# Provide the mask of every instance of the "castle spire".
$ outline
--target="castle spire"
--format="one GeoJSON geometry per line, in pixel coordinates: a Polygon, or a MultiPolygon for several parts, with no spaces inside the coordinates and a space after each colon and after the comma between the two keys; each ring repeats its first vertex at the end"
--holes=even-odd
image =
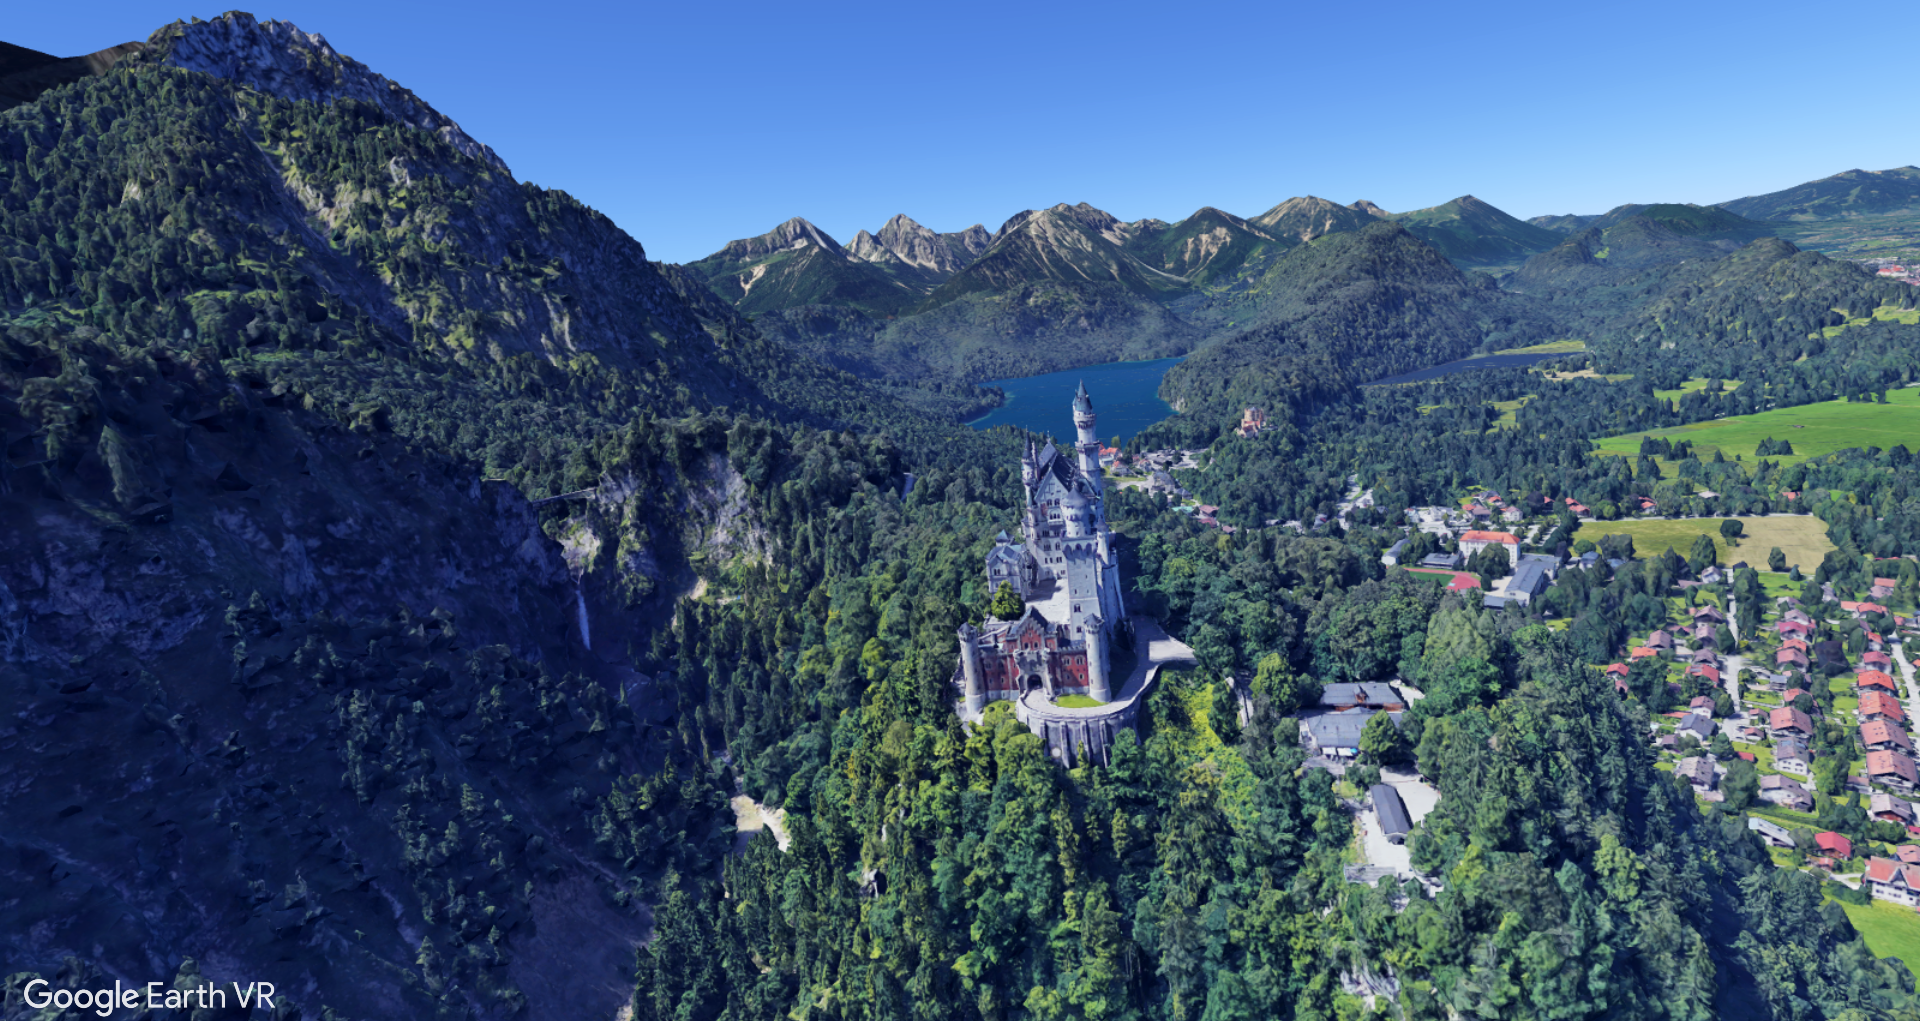
{"type": "Polygon", "coordinates": [[[1072,405],[1072,410],[1077,413],[1092,413],[1093,409],[1091,399],[1082,379],[1078,385],[1075,398],[1072,405]]]}

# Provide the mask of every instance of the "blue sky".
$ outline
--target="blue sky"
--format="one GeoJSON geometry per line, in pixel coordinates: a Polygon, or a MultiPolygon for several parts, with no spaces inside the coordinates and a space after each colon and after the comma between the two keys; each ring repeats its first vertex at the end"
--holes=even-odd
{"type": "MultiPolygon", "coordinates": [[[[1854,167],[1878,169],[1920,162],[1905,116],[1870,74],[1894,68],[1871,42],[1911,35],[1916,16],[1886,7],[1841,31],[1804,4],[1748,3],[1100,3],[688,3],[286,0],[252,13],[291,21],[415,91],[497,150],[521,179],[572,192],[636,235],[654,258],[686,262],[800,214],[843,241],[901,211],[938,231],[999,223],[1020,209],[1084,200],[1124,218],[1178,219],[1207,204],[1249,217],[1295,194],[1370,200],[1397,212],[1471,193],[1517,215],[1601,211],[1623,202],[1718,201],[1770,191],[1854,167]]],[[[67,56],[142,37],[172,19],[223,11],[148,0],[95,0],[79,18],[64,4],[13,5],[0,32],[7,41],[67,56]]]]}

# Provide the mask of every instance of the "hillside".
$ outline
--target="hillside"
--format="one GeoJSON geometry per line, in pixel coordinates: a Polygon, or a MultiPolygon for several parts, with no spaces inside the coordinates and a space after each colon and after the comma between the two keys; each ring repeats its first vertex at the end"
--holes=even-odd
{"type": "Polygon", "coordinates": [[[1908,166],[1882,171],[1848,170],[1833,176],[1764,195],[1747,197],[1721,203],[1719,207],[1754,220],[1782,220],[1797,221],[1843,219],[1907,211],[1920,211],[1920,167],[1908,166]]]}
{"type": "Polygon", "coordinates": [[[1312,195],[1288,199],[1249,221],[1268,234],[1289,244],[1304,243],[1327,234],[1362,229],[1386,214],[1371,204],[1363,201],[1348,208],[1312,195]]]}
{"type": "MultiPolygon", "coordinates": [[[[1689,260],[1715,260],[1758,238],[1772,236],[1768,228],[1722,210],[1680,205],[1628,205],[1590,219],[1592,224],[1553,248],[1528,260],[1507,284],[1515,290],[1537,295],[1620,283],[1645,270],[1689,260]]],[[[1570,300],[1583,301],[1584,295],[1569,294],[1570,300]]]]}
{"type": "Polygon", "coordinates": [[[1161,395],[1177,407],[1199,416],[1223,419],[1247,404],[1285,405],[1298,400],[1312,401],[1382,377],[1463,357],[1484,343],[1511,347],[1543,338],[1550,326],[1531,317],[1524,300],[1502,294],[1484,274],[1470,276],[1395,221],[1378,221],[1359,231],[1332,234],[1296,249],[1274,263],[1262,279],[1257,301],[1247,306],[1253,322],[1201,350],[1168,373],[1161,395]]]}
{"type": "Polygon", "coordinates": [[[1466,195],[1439,206],[1391,215],[1393,219],[1450,259],[1465,265],[1494,265],[1514,263],[1559,244],[1560,237],[1552,231],[1520,220],[1473,196],[1466,195]]]}

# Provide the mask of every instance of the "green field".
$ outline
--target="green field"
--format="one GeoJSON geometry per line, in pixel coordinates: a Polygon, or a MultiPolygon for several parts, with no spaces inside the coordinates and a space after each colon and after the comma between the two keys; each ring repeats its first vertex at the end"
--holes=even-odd
{"type": "Polygon", "coordinates": [[[1055,698],[1054,704],[1063,708],[1096,708],[1106,704],[1086,695],[1070,694],[1055,698]]]}
{"type": "MultiPolygon", "coordinates": [[[[1790,564],[1812,573],[1828,552],[1835,548],[1826,536],[1824,523],[1811,515],[1740,517],[1745,532],[1738,547],[1729,548],[1718,530],[1722,517],[1675,520],[1630,520],[1582,523],[1574,539],[1586,539],[1598,545],[1601,536],[1630,533],[1634,538],[1636,554],[1642,558],[1658,554],[1670,546],[1684,558],[1698,534],[1708,534],[1715,543],[1723,566],[1743,560],[1758,569],[1765,566],[1770,548],[1778,545],[1790,564]]],[[[1761,571],[1762,583],[1777,578],[1783,591],[1792,591],[1784,576],[1761,571]]]]}
{"type": "Polygon", "coordinates": [[[1866,906],[1842,905],[1852,923],[1865,938],[1869,948],[1878,956],[1884,958],[1900,958],[1912,973],[1920,968],[1920,914],[1913,909],[1884,901],[1875,901],[1866,906]]]}
{"type": "Polygon", "coordinates": [[[1571,353],[1586,351],[1586,343],[1581,340],[1559,340],[1523,347],[1503,349],[1493,353],[1497,355],[1571,353]]]}
{"type": "MultiPolygon", "coordinates": [[[[1658,390],[1654,391],[1656,397],[1670,401],[1675,400],[1686,393],[1705,389],[1709,381],[1707,377],[1696,377],[1684,380],[1678,389],[1658,390]]],[[[1723,388],[1728,391],[1738,389],[1743,383],[1739,380],[1722,380],[1723,388]]]]}
{"type": "Polygon", "coordinates": [[[1912,445],[1920,432],[1920,389],[1891,390],[1886,405],[1854,403],[1838,400],[1606,438],[1597,442],[1598,454],[1636,456],[1643,436],[1691,440],[1698,455],[1708,459],[1716,449],[1729,458],[1755,458],[1758,443],[1767,437],[1791,442],[1795,454],[1768,458],[1783,463],[1797,463],[1816,456],[1854,447],[1912,445]]]}

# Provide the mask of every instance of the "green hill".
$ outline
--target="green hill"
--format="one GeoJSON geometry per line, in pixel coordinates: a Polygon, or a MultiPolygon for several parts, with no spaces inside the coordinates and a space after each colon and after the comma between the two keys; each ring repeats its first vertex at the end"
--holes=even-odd
{"type": "Polygon", "coordinates": [[[1464,357],[1492,337],[1498,346],[1516,346],[1546,338],[1551,324],[1529,317],[1525,300],[1502,294],[1484,274],[1467,274],[1408,230],[1391,221],[1377,221],[1361,230],[1332,234],[1290,251],[1268,268],[1251,311],[1253,323],[1198,351],[1168,373],[1161,395],[1194,415],[1230,418],[1248,404],[1277,405],[1334,394],[1371,380],[1464,357]]]}
{"type": "Polygon", "coordinates": [[[1849,170],[1829,177],[1772,193],[1719,203],[1720,207],[1752,220],[1829,220],[1920,210],[1920,167],[1908,166],[1881,171],[1849,170]]]}
{"type": "Polygon", "coordinates": [[[1454,261],[1467,265],[1494,265],[1519,262],[1529,256],[1553,248],[1562,238],[1553,231],[1522,221],[1471,195],[1466,195],[1439,206],[1392,215],[1395,221],[1454,261]]]}

